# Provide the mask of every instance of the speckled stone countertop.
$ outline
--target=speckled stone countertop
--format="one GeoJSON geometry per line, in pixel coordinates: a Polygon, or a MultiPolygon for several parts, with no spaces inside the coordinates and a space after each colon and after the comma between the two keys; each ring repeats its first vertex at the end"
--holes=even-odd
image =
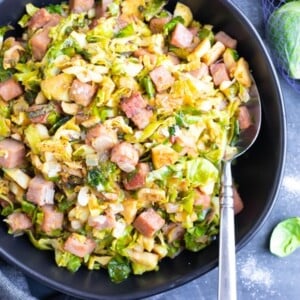
{"type": "MultiPolygon", "coordinates": [[[[237,254],[238,299],[247,300],[260,300],[264,299],[281,300],[293,300],[300,299],[300,285],[299,281],[300,273],[300,250],[296,251],[286,258],[277,258],[270,253],[268,248],[270,235],[272,230],[277,223],[286,218],[296,216],[300,216],[300,158],[300,94],[298,94],[280,77],[281,86],[285,103],[287,122],[287,152],[285,170],[282,185],[276,202],[269,217],[255,237],[241,250],[237,254]]],[[[214,269],[203,276],[183,286],[165,293],[148,298],[146,300],[177,300],[181,299],[198,300],[210,300],[217,299],[218,275],[218,270],[214,269]]],[[[262,9],[260,0],[232,0],[248,17],[264,39],[263,28],[262,9]]],[[[41,299],[75,299],[70,297],[62,295],[58,295],[51,297],[52,291],[39,285],[31,280],[29,280],[32,292],[35,296],[41,299]]]]}

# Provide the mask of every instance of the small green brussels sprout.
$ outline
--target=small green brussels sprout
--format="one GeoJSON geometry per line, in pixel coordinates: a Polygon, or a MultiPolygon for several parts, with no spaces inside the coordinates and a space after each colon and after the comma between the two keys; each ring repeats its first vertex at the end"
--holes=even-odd
{"type": "Polygon", "coordinates": [[[268,21],[266,29],[267,29],[267,37],[270,43],[272,51],[274,51],[275,56],[278,61],[279,65],[287,72],[290,77],[296,79],[300,79],[300,31],[299,27],[300,17],[300,1],[293,1],[287,3],[283,5],[278,9],[273,12],[268,21]]]}

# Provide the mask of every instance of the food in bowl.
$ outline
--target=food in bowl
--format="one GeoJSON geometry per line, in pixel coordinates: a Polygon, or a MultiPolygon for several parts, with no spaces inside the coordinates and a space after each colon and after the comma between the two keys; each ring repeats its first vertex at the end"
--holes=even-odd
{"type": "MultiPolygon", "coordinates": [[[[1,81],[0,85],[1,115],[0,165],[3,173],[1,181],[1,211],[12,235],[27,234],[37,249],[54,250],[56,264],[75,272],[82,264],[91,269],[107,268],[112,282],[122,282],[130,273],[139,274],[158,269],[159,262],[165,257],[176,257],[183,249],[198,251],[210,244],[218,234],[219,217],[218,200],[221,162],[224,156],[232,155],[236,150],[234,143],[240,132],[252,123],[244,103],[250,99],[249,93],[252,83],[248,63],[236,50],[237,41],[222,31],[214,32],[213,27],[194,20],[191,10],[185,5],[178,2],[172,14],[164,9],[165,1],[128,1],[105,2],[95,5],[94,1],[75,1],[39,8],[31,4],[26,5],[26,14],[18,21],[23,30],[22,38],[7,37],[3,40],[1,51],[1,81]]],[[[3,34],[12,28],[5,26],[0,29],[3,34]]]]}

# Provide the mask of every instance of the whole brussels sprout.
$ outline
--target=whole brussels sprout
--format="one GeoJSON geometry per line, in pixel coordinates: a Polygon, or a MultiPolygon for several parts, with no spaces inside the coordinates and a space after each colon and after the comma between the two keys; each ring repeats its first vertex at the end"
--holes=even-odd
{"type": "Polygon", "coordinates": [[[269,41],[272,50],[278,63],[287,73],[291,78],[296,79],[300,79],[300,7],[300,1],[289,1],[273,12],[268,20],[266,28],[267,37],[269,41]]]}

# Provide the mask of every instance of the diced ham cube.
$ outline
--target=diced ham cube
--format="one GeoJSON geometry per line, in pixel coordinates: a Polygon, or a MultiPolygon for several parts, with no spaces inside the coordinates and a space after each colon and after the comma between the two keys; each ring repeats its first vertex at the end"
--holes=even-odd
{"type": "Polygon", "coordinates": [[[12,233],[16,234],[21,233],[28,229],[32,227],[32,224],[33,226],[31,219],[24,213],[18,212],[14,212],[8,216],[5,221],[9,225],[11,233],[12,233]]]}
{"type": "Polygon", "coordinates": [[[53,205],[45,205],[41,207],[41,209],[43,213],[43,220],[41,226],[41,230],[47,234],[49,234],[53,233],[53,231],[60,229],[62,229],[64,217],[64,213],[57,211],[53,205]]]}
{"type": "Polygon", "coordinates": [[[151,19],[149,24],[150,28],[150,29],[154,34],[163,32],[164,26],[164,25],[170,21],[171,20],[171,16],[166,16],[168,17],[157,18],[155,17],[151,19]]]}
{"type": "Polygon", "coordinates": [[[116,131],[112,130],[113,129],[108,128],[101,124],[98,124],[87,131],[86,139],[86,143],[94,148],[97,152],[101,153],[109,150],[118,143],[118,139],[116,131]]]}
{"type": "Polygon", "coordinates": [[[29,41],[30,46],[31,46],[33,58],[37,61],[41,61],[46,53],[49,45],[51,43],[51,39],[49,36],[49,34],[50,28],[46,28],[40,31],[39,31],[33,35],[29,41]]]}
{"type": "Polygon", "coordinates": [[[25,153],[25,149],[24,144],[20,142],[13,139],[7,138],[1,141],[0,142],[0,167],[7,168],[14,168],[19,167],[24,163],[25,153]]]}
{"type": "Polygon", "coordinates": [[[147,108],[142,108],[138,113],[133,116],[132,117],[131,119],[133,122],[138,128],[139,129],[144,129],[150,122],[150,120],[153,115],[153,114],[152,110],[147,108]]]}
{"type": "Polygon", "coordinates": [[[58,109],[55,105],[49,104],[40,104],[38,105],[33,105],[28,108],[27,112],[30,119],[32,123],[36,123],[47,124],[49,115],[51,112],[55,112],[58,113],[58,109]]]}
{"type": "Polygon", "coordinates": [[[30,30],[34,31],[37,29],[44,27],[51,19],[51,15],[45,8],[41,8],[33,15],[28,23],[28,26],[30,30]]]}
{"type": "Polygon", "coordinates": [[[216,64],[211,64],[209,68],[210,70],[211,76],[212,74],[214,84],[217,86],[218,86],[224,81],[229,81],[230,79],[230,78],[227,71],[226,65],[223,63],[214,63],[216,64]]]}
{"type": "Polygon", "coordinates": [[[165,220],[156,212],[151,208],[141,213],[135,220],[133,224],[136,229],[143,235],[147,237],[153,237],[156,232],[162,228],[165,223],[165,220]]]}
{"type": "Polygon", "coordinates": [[[27,200],[40,206],[42,206],[48,204],[53,204],[54,202],[54,193],[55,195],[54,187],[54,183],[50,181],[45,180],[44,178],[38,175],[32,179],[30,180],[28,190],[26,196],[27,200]]]}
{"type": "Polygon", "coordinates": [[[115,215],[111,214],[107,213],[109,214],[96,216],[94,217],[90,216],[88,220],[88,225],[95,228],[100,230],[107,229],[112,229],[115,227],[116,223],[115,215]]]}
{"type": "Polygon", "coordinates": [[[57,14],[51,14],[51,17],[49,21],[44,25],[42,30],[37,31],[31,38],[29,41],[32,51],[32,53],[34,60],[39,61],[43,58],[47,51],[48,47],[51,42],[51,38],[49,36],[50,29],[55,26],[60,22],[61,18],[61,16],[57,14]]]}
{"type": "Polygon", "coordinates": [[[243,210],[244,206],[243,202],[238,192],[236,187],[233,187],[233,192],[234,208],[234,213],[237,214],[241,212],[243,210]]]}
{"type": "Polygon", "coordinates": [[[179,48],[187,48],[191,46],[194,37],[193,33],[182,24],[180,23],[178,23],[172,33],[171,37],[170,44],[179,48]]]}
{"type": "Polygon", "coordinates": [[[252,124],[252,122],[250,114],[248,108],[245,106],[240,106],[239,109],[238,119],[240,130],[244,130],[251,126],[252,124]]]}
{"type": "Polygon", "coordinates": [[[130,96],[130,97],[123,99],[122,103],[121,104],[121,108],[125,113],[128,118],[132,118],[139,110],[146,107],[147,106],[147,102],[142,96],[140,93],[135,93],[130,96]]]}
{"type": "Polygon", "coordinates": [[[200,206],[204,209],[206,209],[210,207],[211,205],[211,197],[208,195],[204,193],[197,189],[195,189],[195,193],[194,204],[196,206],[200,206]]]}
{"type": "Polygon", "coordinates": [[[235,49],[237,45],[237,41],[238,40],[234,39],[224,32],[223,31],[219,31],[219,32],[215,34],[215,40],[220,42],[224,44],[226,47],[235,49]]]}
{"type": "Polygon", "coordinates": [[[62,18],[63,17],[58,14],[51,14],[51,16],[50,20],[42,27],[46,28],[50,28],[55,26],[58,25],[62,18]]]}
{"type": "Polygon", "coordinates": [[[17,97],[21,96],[23,94],[23,90],[20,84],[12,78],[10,78],[0,83],[0,96],[4,101],[8,101],[12,100],[17,97]]]}
{"type": "Polygon", "coordinates": [[[140,129],[144,129],[149,123],[153,113],[150,109],[148,109],[146,100],[144,99],[140,93],[135,93],[129,97],[124,99],[121,103],[121,108],[123,112],[125,112],[126,116],[131,119],[136,126],[140,129]]]}
{"type": "Polygon", "coordinates": [[[154,69],[149,73],[151,78],[155,85],[156,89],[158,92],[162,92],[166,90],[173,85],[174,81],[175,81],[174,78],[168,70],[163,66],[159,66],[154,69]]]}
{"type": "Polygon", "coordinates": [[[82,258],[92,253],[96,246],[96,242],[92,239],[85,236],[76,233],[72,233],[67,239],[64,244],[64,250],[65,250],[77,256],[82,258]]]}
{"type": "Polygon", "coordinates": [[[79,13],[86,12],[91,9],[93,8],[95,1],[93,0],[70,0],[69,3],[70,9],[72,13],[79,13]]]}
{"type": "Polygon", "coordinates": [[[147,176],[150,170],[149,165],[146,163],[139,163],[136,168],[137,169],[133,171],[133,174],[129,173],[127,177],[124,179],[123,183],[126,190],[135,190],[144,186],[145,185],[147,176]]]}
{"type": "Polygon", "coordinates": [[[88,83],[84,83],[78,80],[79,79],[74,79],[70,88],[69,95],[71,100],[83,106],[88,106],[91,102],[96,92],[96,86],[92,85],[88,83]]]}
{"type": "Polygon", "coordinates": [[[133,145],[127,142],[122,142],[113,147],[111,154],[111,161],[117,164],[119,168],[125,172],[129,173],[135,170],[135,168],[139,160],[139,154],[137,149],[135,149],[133,145]]]}

